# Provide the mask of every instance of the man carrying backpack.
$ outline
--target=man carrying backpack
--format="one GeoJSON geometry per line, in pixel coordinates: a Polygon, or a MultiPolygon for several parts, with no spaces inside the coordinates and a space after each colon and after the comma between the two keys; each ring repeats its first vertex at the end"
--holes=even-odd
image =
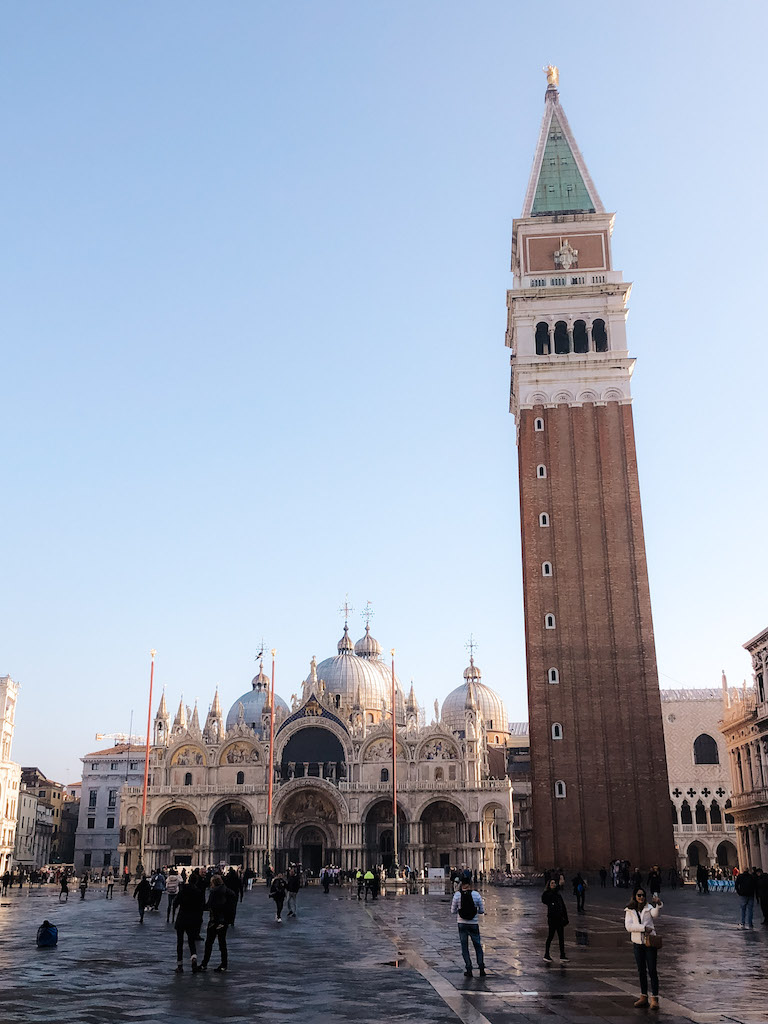
{"type": "Polygon", "coordinates": [[[482,898],[478,892],[472,888],[472,873],[466,870],[463,874],[459,891],[454,894],[451,906],[451,914],[458,914],[458,928],[462,954],[466,967],[465,976],[472,977],[473,973],[469,950],[469,941],[471,938],[475,951],[480,976],[485,976],[484,958],[477,915],[484,914],[484,906],[482,898]]]}

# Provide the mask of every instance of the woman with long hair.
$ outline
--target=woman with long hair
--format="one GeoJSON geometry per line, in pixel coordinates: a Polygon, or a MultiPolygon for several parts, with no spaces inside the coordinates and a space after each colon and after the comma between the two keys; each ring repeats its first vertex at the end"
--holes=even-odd
{"type": "Polygon", "coordinates": [[[550,878],[541,897],[542,902],[547,906],[547,918],[548,930],[544,958],[545,962],[551,962],[550,948],[553,937],[557,934],[559,943],[560,957],[561,962],[568,962],[565,952],[564,941],[564,928],[569,922],[566,905],[560,893],[558,883],[555,878],[550,878]]]}
{"type": "Polygon", "coordinates": [[[625,927],[631,937],[641,990],[640,998],[633,1005],[639,1008],[650,1006],[652,1010],[659,1010],[659,986],[657,970],[657,956],[661,941],[655,931],[655,923],[663,903],[654,895],[649,906],[646,891],[642,886],[638,886],[625,910],[625,927]],[[651,990],[650,1003],[648,996],[648,981],[650,977],[651,990]]]}

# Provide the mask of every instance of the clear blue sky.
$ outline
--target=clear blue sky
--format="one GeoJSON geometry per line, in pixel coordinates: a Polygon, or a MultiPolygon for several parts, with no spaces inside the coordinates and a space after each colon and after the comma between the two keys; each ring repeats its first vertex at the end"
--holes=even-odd
{"type": "Polygon", "coordinates": [[[547,4],[424,2],[146,2],[3,5],[3,339],[1,344],[3,527],[0,669],[22,682],[14,757],[66,782],[80,775],[79,755],[97,747],[93,733],[144,728],[150,647],[158,648],[156,684],[206,710],[217,682],[227,707],[248,687],[260,635],[279,649],[278,688],[285,698],[298,689],[311,657],[334,654],[344,597],[376,607],[373,630],[428,709],[462,680],[467,635],[475,632],[485,681],[501,691],[513,720],[527,717],[514,423],[508,412],[509,362],[504,337],[512,217],[520,212],[543,107],[543,63],[559,63],[563,104],[606,207],[617,212],[614,255],[633,289],[629,324],[642,490],[661,685],[717,686],[722,666],[735,684],[749,672],[742,643],[768,623],[762,558],[768,490],[764,469],[767,347],[763,322],[765,211],[759,177],[766,162],[764,133],[757,131],[755,43],[767,34],[764,4],[547,4]]]}

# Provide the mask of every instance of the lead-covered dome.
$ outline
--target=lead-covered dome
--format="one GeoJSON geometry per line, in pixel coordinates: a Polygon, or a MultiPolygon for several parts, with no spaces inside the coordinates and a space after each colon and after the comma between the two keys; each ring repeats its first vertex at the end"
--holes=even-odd
{"type": "Polygon", "coordinates": [[[502,699],[494,690],[482,683],[480,670],[471,658],[470,664],[464,672],[465,682],[449,693],[442,705],[442,719],[452,731],[463,731],[465,727],[465,709],[470,684],[472,687],[476,703],[483,716],[486,729],[495,732],[508,732],[508,721],[506,709],[502,699]]]}
{"type": "MultiPolygon", "coordinates": [[[[354,647],[348,633],[348,627],[345,623],[343,636],[337,646],[338,654],[319,663],[316,668],[317,678],[324,681],[326,693],[340,696],[342,702],[352,707],[358,695],[362,708],[381,711],[383,700],[388,705],[388,692],[383,684],[383,678],[373,662],[354,653],[354,647]]],[[[311,681],[311,675],[306,681],[311,681]]]]}
{"type": "MultiPolygon", "coordinates": [[[[270,686],[270,678],[264,674],[261,664],[260,671],[252,680],[252,689],[241,696],[232,706],[227,714],[226,725],[227,730],[237,724],[239,716],[239,707],[242,703],[244,710],[244,723],[254,729],[261,738],[262,731],[262,712],[268,697],[270,686]]],[[[287,714],[289,711],[288,704],[275,693],[275,711],[282,710],[287,714]]]]}

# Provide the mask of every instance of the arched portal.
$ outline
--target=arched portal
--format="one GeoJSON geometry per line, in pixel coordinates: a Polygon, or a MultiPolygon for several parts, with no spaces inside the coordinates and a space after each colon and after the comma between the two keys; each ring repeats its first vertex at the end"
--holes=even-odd
{"type": "Polygon", "coordinates": [[[276,866],[282,870],[290,863],[300,863],[304,869],[316,873],[323,865],[340,865],[340,854],[338,836],[340,813],[327,787],[320,788],[320,784],[303,784],[286,798],[277,811],[277,822],[279,839],[276,854],[276,866]]]}
{"type": "Polygon", "coordinates": [[[718,845],[716,853],[717,864],[723,867],[733,868],[738,865],[738,855],[735,845],[729,841],[723,841],[718,845]]]}
{"type": "Polygon", "coordinates": [[[252,832],[253,820],[250,810],[241,802],[233,801],[224,804],[217,809],[211,822],[211,851],[212,859],[215,864],[225,864],[237,866],[245,866],[245,847],[252,843],[252,832]]]}
{"type": "Polygon", "coordinates": [[[163,863],[181,865],[192,865],[194,849],[197,841],[197,820],[192,811],[182,807],[172,807],[161,813],[158,819],[157,828],[157,837],[158,845],[167,847],[168,854],[163,863]]]}
{"type": "Polygon", "coordinates": [[[422,831],[425,848],[425,865],[432,867],[460,867],[463,861],[460,847],[465,842],[466,818],[460,809],[446,801],[437,800],[427,805],[421,816],[422,831]]]}
{"type": "Polygon", "coordinates": [[[706,849],[702,843],[698,841],[694,841],[689,846],[687,851],[688,863],[688,867],[698,867],[699,865],[708,866],[708,857],[706,849]]]}
{"type": "Polygon", "coordinates": [[[487,805],[483,811],[481,821],[482,863],[484,871],[494,868],[502,870],[511,862],[511,850],[507,850],[507,845],[509,833],[509,816],[507,810],[499,803],[495,802],[487,805]]]}
{"type": "MultiPolygon", "coordinates": [[[[392,800],[381,800],[374,803],[369,809],[365,817],[364,832],[366,867],[381,865],[388,871],[394,864],[394,842],[393,809],[392,800]]],[[[400,865],[408,864],[408,828],[407,821],[402,809],[398,806],[398,861],[400,865]]]]}
{"type": "Polygon", "coordinates": [[[339,739],[327,728],[311,726],[301,729],[293,734],[283,748],[280,767],[282,779],[287,780],[308,776],[324,778],[333,781],[346,779],[346,760],[343,746],[339,739]]]}

